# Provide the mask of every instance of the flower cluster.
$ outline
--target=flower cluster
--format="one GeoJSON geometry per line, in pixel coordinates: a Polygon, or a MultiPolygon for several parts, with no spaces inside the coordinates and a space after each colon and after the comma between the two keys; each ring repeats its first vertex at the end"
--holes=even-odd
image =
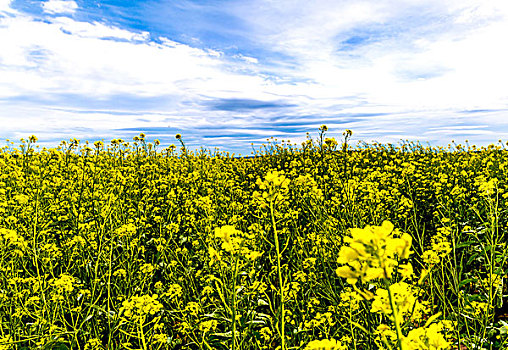
{"type": "Polygon", "coordinates": [[[503,210],[508,206],[508,152],[500,145],[477,148],[473,146],[426,147],[408,141],[401,144],[351,144],[352,131],[333,134],[323,125],[316,141],[308,137],[301,147],[288,141],[273,141],[253,157],[187,148],[181,135],[176,136],[177,145],[161,146],[164,140],[149,142],[146,134],[135,135],[133,144],[122,139],[85,141],[73,139],[53,148],[36,145],[37,137],[25,138],[18,147],[9,141],[0,151],[0,348],[36,348],[159,349],[197,348],[218,349],[301,349],[305,348],[392,349],[486,348],[501,349],[508,343],[508,333],[505,319],[508,219],[503,210]],[[447,324],[446,319],[457,321],[456,325],[447,324]]]}
{"type": "MultiPolygon", "coordinates": [[[[226,225],[221,227],[216,227],[214,231],[215,238],[220,238],[221,247],[224,251],[233,255],[238,254],[250,260],[255,260],[261,256],[263,253],[249,248],[248,241],[253,239],[231,225],[226,225]]],[[[222,260],[221,253],[211,246],[209,246],[208,250],[210,258],[210,266],[216,261],[222,260]]]]}
{"type": "Polygon", "coordinates": [[[393,314],[392,305],[390,301],[390,294],[393,303],[397,311],[398,322],[402,322],[406,319],[415,320],[421,320],[427,311],[428,303],[419,301],[418,298],[421,291],[413,285],[405,282],[397,282],[389,286],[388,289],[381,288],[377,288],[375,295],[374,295],[370,311],[376,313],[381,313],[387,315],[393,314]]]}
{"type": "Polygon", "coordinates": [[[446,320],[442,320],[431,324],[426,327],[420,327],[409,331],[406,337],[402,338],[402,348],[405,350],[441,350],[450,349],[452,345],[452,342],[446,339],[445,334],[453,330],[453,322],[446,320]]]}
{"type": "Polygon", "coordinates": [[[432,237],[431,245],[430,249],[425,250],[422,255],[422,259],[429,267],[429,268],[439,263],[441,259],[448,255],[452,250],[451,245],[449,241],[449,237],[451,234],[451,230],[446,227],[442,228],[439,228],[436,235],[432,237]]]}
{"type": "Polygon", "coordinates": [[[236,230],[234,226],[228,225],[223,226],[215,228],[215,237],[220,238],[222,243],[221,244],[222,248],[227,252],[232,253],[238,252],[241,246],[243,241],[242,236],[242,231],[236,230]]]}
{"type": "Polygon", "coordinates": [[[122,302],[122,306],[121,311],[127,318],[143,318],[149,315],[153,315],[157,313],[163,309],[163,305],[158,301],[158,294],[151,295],[143,295],[139,296],[137,295],[133,296],[129,299],[122,302]]]}
{"type": "Polygon", "coordinates": [[[57,293],[61,294],[62,293],[64,292],[69,293],[73,291],[74,290],[74,286],[77,282],[77,280],[72,276],[66,274],[62,274],[59,278],[49,280],[49,283],[56,289],[57,293]]]}
{"type": "Polygon", "coordinates": [[[305,350],[347,350],[347,346],[336,340],[332,338],[333,339],[314,340],[310,342],[306,345],[305,350]]]}
{"type": "MultiPolygon", "coordinates": [[[[347,282],[354,285],[359,279],[363,282],[370,282],[381,279],[386,288],[378,286],[373,294],[370,290],[355,290],[365,300],[370,300],[371,304],[370,312],[385,315],[391,321],[390,325],[381,322],[376,329],[376,340],[380,348],[397,346],[402,350],[445,350],[452,344],[444,336],[445,331],[452,329],[452,324],[445,320],[433,323],[440,315],[439,313],[429,318],[423,327],[415,327],[404,332],[401,325],[418,324],[429,314],[429,303],[420,300],[421,289],[403,280],[411,280],[413,269],[410,263],[401,264],[399,260],[410,258],[412,241],[410,235],[398,233],[390,222],[385,221],[381,226],[368,226],[363,229],[350,229],[351,236],[344,239],[349,245],[341,248],[337,262],[345,265],[337,269],[337,275],[347,279],[347,282]],[[396,272],[403,278],[400,282],[391,283],[392,279],[396,277],[396,272]]],[[[355,300],[355,294],[350,293],[343,295],[351,300],[355,300]]],[[[442,229],[443,235],[448,231],[442,229]]]]}
{"type": "Polygon", "coordinates": [[[290,180],[286,178],[283,171],[269,171],[266,175],[263,181],[259,177],[256,182],[259,188],[262,192],[255,191],[253,195],[256,199],[263,201],[275,203],[282,201],[289,188],[290,180]]]}
{"type": "Polygon", "coordinates": [[[26,242],[22,236],[18,235],[16,231],[4,228],[0,228],[0,246],[3,245],[9,249],[13,249],[17,255],[22,255],[27,246],[26,242]]]}
{"type": "MultiPolygon", "coordinates": [[[[398,259],[407,259],[411,253],[410,249],[412,241],[411,236],[405,233],[401,234],[396,230],[390,222],[386,221],[380,226],[368,226],[363,229],[358,228],[354,228],[349,231],[351,236],[345,237],[344,241],[349,244],[340,249],[337,263],[344,265],[337,268],[336,272],[339,277],[347,278],[347,282],[351,284],[355,284],[357,280],[366,282],[381,278],[391,278],[394,269],[398,264],[398,259]]],[[[409,265],[405,267],[410,269],[409,265]]]]}

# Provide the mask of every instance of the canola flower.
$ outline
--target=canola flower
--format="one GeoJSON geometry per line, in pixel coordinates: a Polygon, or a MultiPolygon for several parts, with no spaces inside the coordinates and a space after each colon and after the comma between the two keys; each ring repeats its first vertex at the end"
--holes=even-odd
{"type": "Polygon", "coordinates": [[[272,203],[280,203],[284,199],[284,195],[287,193],[290,183],[290,179],[285,177],[284,172],[275,171],[271,171],[266,174],[264,180],[258,177],[256,184],[262,192],[254,191],[253,197],[258,200],[265,205],[267,205],[262,202],[266,201],[272,203]]]}
{"type": "MultiPolygon", "coordinates": [[[[344,240],[348,245],[341,248],[336,263],[344,265],[337,268],[336,272],[339,277],[346,278],[348,283],[355,284],[358,280],[366,282],[381,278],[385,278],[390,279],[394,270],[398,263],[398,259],[408,259],[411,252],[412,237],[406,233],[401,234],[394,228],[392,223],[386,221],[380,226],[368,226],[363,229],[355,228],[350,230],[351,236],[347,236],[344,240]]],[[[402,268],[411,269],[410,265],[407,265],[402,268]]]]}
{"type": "Polygon", "coordinates": [[[192,150],[184,146],[182,134],[176,138],[183,149],[140,133],[133,140],[87,141],[71,139],[54,148],[44,148],[34,136],[0,148],[0,348],[158,349],[197,348],[274,349],[278,348],[421,349],[504,348],[508,338],[503,311],[506,288],[508,222],[503,212],[508,202],[506,171],[508,164],[504,143],[485,147],[451,144],[447,147],[427,147],[409,142],[398,144],[351,144],[352,131],[341,133],[322,126],[317,139],[309,137],[300,145],[273,139],[249,159],[218,151],[192,150]]]}
{"type": "Polygon", "coordinates": [[[127,300],[123,301],[121,311],[128,318],[134,318],[145,317],[150,315],[154,315],[163,309],[163,305],[158,301],[158,294],[152,295],[143,295],[139,296],[137,295],[133,296],[127,300]]]}
{"type": "Polygon", "coordinates": [[[381,324],[377,327],[376,332],[379,346],[384,348],[384,344],[394,344],[401,350],[412,349],[446,349],[451,345],[442,332],[445,328],[452,329],[451,323],[446,320],[431,324],[441,313],[432,316],[423,327],[414,328],[403,334],[402,325],[408,321],[421,321],[428,312],[428,303],[419,301],[420,291],[418,287],[403,280],[410,280],[413,274],[413,269],[410,263],[400,264],[400,260],[409,259],[411,252],[412,239],[409,235],[399,233],[390,222],[385,221],[381,226],[368,226],[363,229],[350,229],[351,236],[344,239],[349,245],[341,248],[337,262],[348,265],[337,268],[336,273],[341,277],[346,278],[348,283],[355,284],[359,280],[366,282],[370,282],[376,279],[382,279],[386,288],[377,287],[376,292],[358,290],[358,294],[367,300],[372,300],[370,312],[375,313],[380,313],[389,317],[393,324],[393,328],[386,324],[381,324]],[[403,278],[400,282],[391,283],[395,271],[403,278]],[[398,265],[398,270],[394,269],[398,265]]]}
{"type": "Polygon", "coordinates": [[[424,251],[422,255],[422,259],[425,263],[431,267],[437,264],[452,251],[451,243],[448,241],[448,237],[452,234],[449,228],[438,228],[437,233],[432,239],[431,249],[424,251]]]}
{"type": "Polygon", "coordinates": [[[59,294],[64,293],[62,292],[68,293],[72,292],[74,290],[74,286],[77,282],[77,280],[72,276],[66,274],[62,274],[59,278],[49,280],[49,282],[56,290],[59,294]]]}
{"type": "Polygon", "coordinates": [[[326,339],[322,340],[314,340],[310,342],[306,345],[305,350],[347,350],[347,347],[341,343],[341,342],[334,339],[326,339]]]}
{"type": "Polygon", "coordinates": [[[240,248],[243,241],[242,236],[241,238],[242,233],[234,228],[234,227],[230,225],[226,225],[219,228],[215,228],[215,237],[220,238],[222,242],[221,244],[223,249],[227,252],[232,253],[237,252],[240,248]]]}

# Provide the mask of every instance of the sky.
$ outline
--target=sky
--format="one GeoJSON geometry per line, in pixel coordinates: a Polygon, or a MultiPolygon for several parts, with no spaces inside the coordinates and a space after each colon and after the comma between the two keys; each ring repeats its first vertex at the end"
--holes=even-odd
{"type": "Polygon", "coordinates": [[[406,140],[445,146],[452,140],[483,145],[508,140],[508,0],[496,0],[158,0],[133,1],[115,0],[0,0],[0,145],[7,139],[14,141],[35,134],[42,145],[52,146],[71,138],[93,141],[119,138],[130,140],[143,131],[149,140],[159,139],[164,147],[176,142],[174,135],[180,133],[189,148],[206,148],[248,154],[271,137],[296,143],[304,142],[307,132],[316,137],[320,125],[328,125],[328,136],[339,139],[345,129],[353,130],[353,141],[395,143],[406,140]]]}

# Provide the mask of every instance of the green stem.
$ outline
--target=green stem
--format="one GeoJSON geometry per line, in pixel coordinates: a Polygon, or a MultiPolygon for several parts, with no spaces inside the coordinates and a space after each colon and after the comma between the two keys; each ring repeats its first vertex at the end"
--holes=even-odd
{"type": "Polygon", "coordinates": [[[231,310],[232,310],[232,350],[236,350],[236,302],[237,292],[236,283],[237,281],[238,263],[239,260],[238,255],[235,260],[235,266],[233,280],[233,298],[231,310]]]}
{"type": "Polygon", "coordinates": [[[34,250],[33,262],[36,268],[37,276],[37,284],[38,292],[41,294],[44,306],[42,313],[42,319],[44,319],[45,315],[48,311],[47,301],[45,294],[43,290],[43,283],[41,274],[41,270],[39,266],[38,260],[37,239],[38,216],[39,208],[39,185],[36,192],[35,209],[34,223],[33,227],[32,244],[33,252],[34,250]]]}
{"type": "Polygon", "coordinates": [[[143,346],[143,350],[147,350],[148,348],[146,342],[144,333],[143,328],[143,323],[144,317],[141,317],[139,321],[139,325],[140,337],[142,341],[143,346]]]}
{"type": "Polygon", "coordinates": [[[390,304],[392,310],[393,318],[396,330],[397,336],[397,343],[399,350],[403,350],[402,347],[402,334],[398,318],[398,311],[395,305],[395,302],[393,298],[392,293],[389,287],[390,287],[390,283],[389,283],[388,279],[384,278],[384,282],[386,286],[388,293],[390,304]]]}
{"type": "Polygon", "coordinates": [[[111,293],[111,285],[112,263],[112,256],[113,244],[113,240],[111,239],[110,249],[109,262],[108,276],[107,291],[108,297],[107,304],[107,310],[108,316],[107,314],[108,324],[108,344],[110,343],[111,339],[112,332],[110,312],[112,307],[111,298],[112,300],[111,293]]]}
{"type": "Polygon", "coordinates": [[[349,321],[351,336],[354,342],[354,349],[356,350],[357,348],[356,341],[356,337],[355,337],[353,325],[352,320],[352,312],[351,303],[349,306],[349,321]]]}
{"type": "Polygon", "coordinates": [[[280,246],[276,227],[276,223],[274,213],[274,206],[273,201],[270,201],[270,208],[272,223],[274,234],[274,238],[276,250],[277,258],[277,267],[278,277],[280,292],[280,297],[281,327],[280,331],[281,339],[281,350],[286,350],[285,339],[285,318],[284,295],[284,285],[282,277],[281,264],[281,259],[280,246]]]}

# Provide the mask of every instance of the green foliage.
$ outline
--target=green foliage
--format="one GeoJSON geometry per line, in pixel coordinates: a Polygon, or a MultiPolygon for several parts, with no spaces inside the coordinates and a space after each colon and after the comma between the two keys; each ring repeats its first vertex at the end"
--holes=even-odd
{"type": "Polygon", "coordinates": [[[39,149],[33,136],[16,148],[12,144],[0,150],[0,349],[319,349],[377,349],[388,342],[391,326],[399,338],[415,336],[417,328],[442,332],[436,326],[450,320],[454,326],[447,338],[455,349],[505,349],[508,324],[504,322],[506,302],[508,188],[505,173],[508,163],[508,153],[501,146],[432,148],[412,144],[394,145],[364,144],[352,149],[348,144],[352,132],[346,130],[342,143],[326,136],[327,128],[322,126],[317,140],[309,139],[300,146],[273,142],[251,158],[235,158],[225,153],[190,152],[178,134],[181,152],[174,145],[158,151],[159,142],[147,143],[143,134],[130,143],[116,139],[106,146],[101,142],[81,144],[75,138],[55,149],[39,149]],[[361,261],[398,271],[405,266],[403,273],[386,275],[366,270],[344,279],[348,271],[339,269],[347,261],[354,271],[355,262],[345,259],[345,247],[351,247],[350,229],[382,224],[389,220],[411,244],[412,253],[391,254],[387,265],[364,256],[361,261]],[[419,292],[411,297],[430,312],[415,321],[405,303],[402,319],[389,319],[397,306],[395,293],[390,308],[379,306],[384,289],[392,299],[390,286],[413,293],[417,285],[419,292]]]}

